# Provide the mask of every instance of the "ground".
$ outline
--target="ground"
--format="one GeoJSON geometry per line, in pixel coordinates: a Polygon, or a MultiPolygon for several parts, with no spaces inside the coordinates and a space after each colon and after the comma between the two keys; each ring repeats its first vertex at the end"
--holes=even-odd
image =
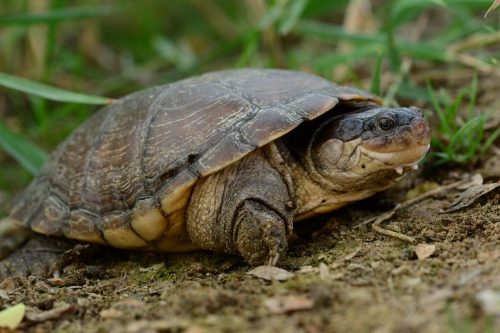
{"type": "MultiPolygon", "coordinates": [[[[284,276],[284,281],[262,279],[248,274],[251,269],[238,258],[208,253],[161,255],[108,250],[98,259],[78,258],[65,269],[61,277],[50,279],[12,277],[0,282],[0,307],[23,302],[28,306],[26,317],[18,330],[32,332],[248,332],[479,332],[500,332],[499,306],[490,300],[499,297],[500,283],[500,192],[493,191],[479,198],[470,207],[448,214],[441,214],[440,210],[450,204],[462,190],[449,190],[401,211],[385,223],[384,227],[417,238],[414,244],[376,233],[361,223],[367,218],[388,210],[396,203],[438,185],[415,173],[389,191],[336,212],[298,225],[287,255],[279,262],[279,266],[294,275],[284,276]]],[[[440,185],[453,182],[467,174],[447,170],[446,176],[439,175],[440,185]]],[[[493,170],[478,170],[487,175],[493,170]]]]}
{"type": "MultiPolygon", "coordinates": [[[[382,226],[417,239],[412,243],[377,233],[364,221],[389,211],[398,203],[479,173],[487,184],[500,181],[499,116],[499,8],[484,15],[494,0],[463,1],[366,0],[210,1],[33,0],[29,1],[3,1],[0,10],[0,71],[71,91],[117,98],[137,90],[218,69],[242,67],[282,67],[314,73],[343,85],[358,87],[382,95],[385,106],[414,105],[424,109],[433,131],[432,155],[393,189],[335,212],[297,225],[288,253],[277,264],[284,272],[267,271],[274,280],[258,278],[240,258],[204,252],[164,255],[106,249],[95,259],[85,248],[72,259],[58,278],[10,277],[0,282],[0,312],[16,304],[26,304],[26,315],[15,331],[0,328],[0,333],[27,332],[163,333],[242,332],[293,332],[500,333],[500,192],[497,188],[457,212],[441,213],[465,188],[445,190],[398,212],[382,226]]],[[[10,202],[27,186],[49,152],[97,109],[57,94],[47,101],[47,89],[19,83],[14,91],[4,75],[0,95],[0,207],[0,219],[8,214],[10,202]]]]}

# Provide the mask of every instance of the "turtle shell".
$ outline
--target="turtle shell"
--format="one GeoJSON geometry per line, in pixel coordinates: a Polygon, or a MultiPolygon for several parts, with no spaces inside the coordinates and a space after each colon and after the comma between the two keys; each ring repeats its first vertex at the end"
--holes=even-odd
{"type": "Polygon", "coordinates": [[[38,233],[104,244],[122,248],[150,248],[162,251],[180,251],[193,249],[186,235],[184,223],[184,211],[194,185],[198,179],[214,173],[259,148],[291,131],[301,123],[333,110],[339,102],[355,102],[361,105],[379,103],[380,99],[358,89],[338,86],[322,78],[301,72],[265,69],[242,69],[215,72],[148,89],[129,95],[102,109],[80,127],[53,152],[41,171],[12,209],[10,216],[38,233]]]}

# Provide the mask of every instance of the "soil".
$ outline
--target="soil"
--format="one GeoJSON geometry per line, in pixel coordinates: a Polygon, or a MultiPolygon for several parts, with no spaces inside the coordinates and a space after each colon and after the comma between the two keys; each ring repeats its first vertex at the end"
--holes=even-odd
{"type": "MultiPolygon", "coordinates": [[[[12,277],[0,282],[0,308],[19,303],[27,304],[29,311],[18,331],[43,332],[278,332],[500,332],[500,205],[500,191],[496,190],[484,195],[467,208],[448,214],[440,214],[440,210],[450,204],[461,191],[451,191],[425,200],[398,213],[385,223],[383,227],[417,238],[414,244],[376,233],[367,225],[360,224],[365,219],[390,209],[398,202],[438,185],[425,177],[414,174],[389,191],[322,217],[298,225],[287,255],[280,260],[278,266],[294,274],[281,281],[262,279],[248,274],[250,268],[239,258],[204,252],[167,255],[137,253],[107,249],[98,259],[78,258],[65,269],[61,277],[49,279],[12,277]]],[[[439,178],[439,184],[450,183],[463,176],[462,172],[448,172],[439,178]]],[[[487,183],[499,178],[488,178],[487,183]]]]}

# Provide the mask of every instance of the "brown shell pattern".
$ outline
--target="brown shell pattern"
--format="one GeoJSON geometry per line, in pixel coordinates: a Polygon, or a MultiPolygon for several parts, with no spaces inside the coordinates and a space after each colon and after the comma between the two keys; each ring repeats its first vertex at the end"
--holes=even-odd
{"type": "Polygon", "coordinates": [[[40,233],[127,248],[151,247],[163,250],[182,250],[182,243],[187,242],[183,229],[183,210],[188,201],[195,180],[215,172],[240,159],[250,152],[289,132],[303,121],[313,119],[330,110],[340,101],[380,102],[377,98],[365,92],[347,87],[341,87],[321,78],[306,73],[282,70],[242,69],[210,73],[163,86],[154,87],[129,95],[99,111],[80,127],[53,152],[40,174],[31,184],[13,208],[10,216],[40,233]]]}

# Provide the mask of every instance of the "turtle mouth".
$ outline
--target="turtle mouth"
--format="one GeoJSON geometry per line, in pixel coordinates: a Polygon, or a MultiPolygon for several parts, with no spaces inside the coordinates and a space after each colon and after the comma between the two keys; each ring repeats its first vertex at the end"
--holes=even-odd
{"type": "Polygon", "coordinates": [[[387,151],[383,152],[379,152],[372,150],[367,149],[362,144],[360,147],[361,152],[370,158],[378,161],[384,164],[389,168],[393,168],[398,174],[402,174],[405,169],[418,169],[418,163],[422,160],[429,149],[431,144],[418,144],[403,150],[387,151]]]}
{"type": "Polygon", "coordinates": [[[389,168],[393,168],[398,174],[402,174],[405,168],[417,169],[419,161],[423,159],[430,147],[431,136],[428,123],[423,117],[416,117],[407,125],[399,127],[392,136],[381,136],[362,142],[360,146],[360,151],[370,158],[379,161],[389,168]]]}

